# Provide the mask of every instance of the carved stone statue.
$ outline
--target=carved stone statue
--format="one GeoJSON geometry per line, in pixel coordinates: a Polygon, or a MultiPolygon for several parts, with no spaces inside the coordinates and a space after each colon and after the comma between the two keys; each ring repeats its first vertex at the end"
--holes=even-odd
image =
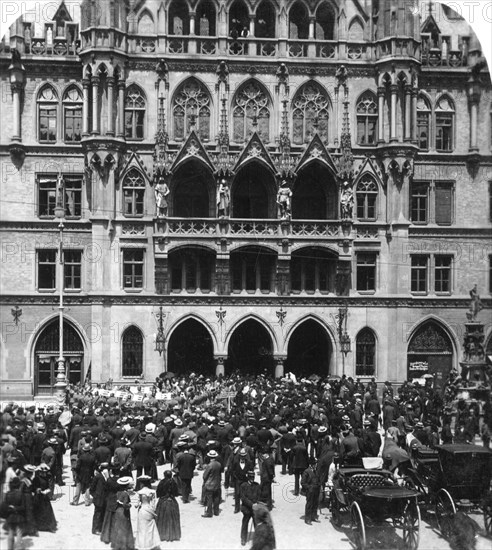
{"type": "Polygon", "coordinates": [[[354,196],[352,188],[350,186],[348,180],[343,183],[344,188],[342,192],[340,201],[341,207],[341,211],[342,219],[352,219],[353,215],[354,196]]]}
{"type": "Polygon", "coordinates": [[[167,216],[168,210],[168,205],[167,196],[169,195],[170,191],[167,185],[161,177],[154,190],[157,210],[157,216],[158,218],[167,216]]]}
{"type": "Polygon", "coordinates": [[[475,321],[478,314],[481,309],[483,309],[483,305],[479,296],[477,288],[477,284],[470,290],[470,296],[471,300],[470,305],[470,310],[467,314],[467,318],[471,321],[475,321]]]}
{"type": "Polygon", "coordinates": [[[281,220],[286,220],[290,219],[291,213],[291,202],[292,192],[286,180],[282,180],[280,187],[277,194],[278,216],[281,220]]]}
{"type": "Polygon", "coordinates": [[[229,216],[230,198],[229,187],[226,179],[221,179],[217,190],[217,194],[216,199],[218,216],[221,217],[225,216],[229,216]]]}

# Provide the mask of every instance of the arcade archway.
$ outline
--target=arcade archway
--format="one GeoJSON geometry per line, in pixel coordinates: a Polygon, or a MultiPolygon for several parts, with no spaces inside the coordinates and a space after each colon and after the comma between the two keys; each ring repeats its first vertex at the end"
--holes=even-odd
{"type": "Polygon", "coordinates": [[[215,363],[213,353],[213,342],[209,332],[201,323],[194,319],[188,319],[177,326],[170,336],[168,347],[168,370],[177,374],[183,374],[193,372],[200,374],[204,374],[211,375],[215,374],[215,363]]]}
{"type": "MultiPolygon", "coordinates": [[[[49,395],[53,394],[56,380],[59,352],[59,320],[57,319],[47,324],[40,334],[36,342],[34,353],[34,360],[35,364],[34,373],[34,395],[49,395]]],[[[77,384],[83,382],[84,346],[80,336],[71,323],[65,320],[63,324],[63,355],[65,359],[65,366],[67,381],[72,384],[77,384]]]]}
{"type": "Polygon", "coordinates": [[[274,370],[273,351],[273,347],[271,337],[266,329],[257,321],[249,319],[239,325],[233,333],[229,342],[228,351],[228,358],[225,364],[226,372],[230,373],[236,370],[249,374],[273,374],[274,370]]]}
{"type": "Polygon", "coordinates": [[[285,372],[291,372],[298,376],[308,376],[314,374],[326,377],[329,373],[329,368],[332,351],[331,341],[325,329],[317,322],[310,318],[299,325],[292,334],[289,340],[287,355],[287,359],[285,363],[285,372]]]}

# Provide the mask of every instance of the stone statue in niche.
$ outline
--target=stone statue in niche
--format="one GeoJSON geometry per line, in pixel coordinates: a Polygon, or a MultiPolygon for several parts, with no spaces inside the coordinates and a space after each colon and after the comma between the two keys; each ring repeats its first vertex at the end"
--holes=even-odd
{"type": "Polygon", "coordinates": [[[167,196],[169,195],[170,191],[168,187],[163,178],[160,178],[154,190],[157,210],[157,217],[159,218],[167,216],[168,212],[168,203],[167,196]]]}
{"type": "Polygon", "coordinates": [[[220,180],[216,198],[218,215],[218,217],[229,216],[230,198],[229,187],[226,179],[224,178],[220,180]]]}
{"type": "Polygon", "coordinates": [[[354,196],[353,191],[348,181],[343,182],[343,188],[340,201],[341,207],[341,213],[342,219],[351,219],[353,216],[354,196]]]}
{"type": "Polygon", "coordinates": [[[278,216],[281,220],[286,220],[290,219],[291,213],[291,202],[292,192],[286,180],[282,180],[280,187],[277,194],[278,216]]]}
{"type": "Polygon", "coordinates": [[[470,291],[470,299],[471,297],[470,306],[470,310],[467,314],[468,321],[476,321],[476,318],[481,309],[483,309],[483,305],[481,301],[480,296],[477,289],[477,283],[470,291]]]}

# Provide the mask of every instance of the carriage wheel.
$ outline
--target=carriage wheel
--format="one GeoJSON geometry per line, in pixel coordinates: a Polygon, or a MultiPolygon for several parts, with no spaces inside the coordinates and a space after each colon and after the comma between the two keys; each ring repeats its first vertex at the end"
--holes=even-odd
{"type": "Polygon", "coordinates": [[[333,489],[330,496],[331,515],[334,526],[340,527],[342,524],[342,520],[340,507],[340,503],[338,499],[335,494],[335,490],[333,489]]]}
{"type": "Polygon", "coordinates": [[[491,536],[492,534],[492,506],[489,505],[484,508],[484,523],[485,529],[487,536],[491,536]]]}
{"type": "Polygon", "coordinates": [[[451,535],[453,518],[456,513],[456,508],[453,500],[448,491],[444,489],[440,489],[436,498],[436,517],[439,529],[444,537],[447,538],[451,535]]]}
{"type": "Polygon", "coordinates": [[[408,502],[405,508],[403,516],[403,537],[405,548],[409,550],[417,550],[419,544],[420,532],[420,521],[421,523],[420,509],[416,501],[412,499],[412,501],[408,502]]]}
{"type": "Polygon", "coordinates": [[[366,546],[366,535],[365,530],[364,521],[360,507],[356,501],[352,505],[351,510],[352,526],[354,530],[355,543],[358,550],[365,550],[366,546]]]}

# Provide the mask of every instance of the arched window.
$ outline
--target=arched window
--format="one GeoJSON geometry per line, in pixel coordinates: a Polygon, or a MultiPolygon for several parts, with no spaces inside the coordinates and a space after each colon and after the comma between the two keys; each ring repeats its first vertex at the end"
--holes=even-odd
{"type": "Polygon", "coordinates": [[[275,23],[276,15],[272,3],[268,0],[264,0],[257,9],[255,23],[255,37],[262,38],[275,38],[276,34],[276,27],[275,23]]]}
{"type": "Polygon", "coordinates": [[[141,331],[134,326],[130,326],[123,334],[122,341],[122,376],[132,377],[136,377],[141,375],[143,371],[143,337],[141,331]]]}
{"type": "Polygon", "coordinates": [[[294,40],[299,39],[307,39],[309,35],[309,17],[308,12],[303,3],[298,1],[292,7],[289,12],[289,38],[294,40]]]}
{"type": "Polygon", "coordinates": [[[417,104],[417,140],[419,148],[423,150],[428,150],[430,145],[430,121],[431,111],[430,104],[424,96],[420,95],[417,104]]]}
{"type": "Polygon", "coordinates": [[[377,202],[378,188],[376,183],[370,174],[365,174],[359,181],[357,185],[356,194],[357,217],[359,220],[370,221],[376,220],[377,216],[377,202]]]}
{"type": "Polygon", "coordinates": [[[38,95],[38,141],[42,143],[55,143],[57,140],[57,120],[58,96],[54,88],[48,85],[42,88],[38,95]]]}
{"type": "Polygon", "coordinates": [[[319,6],[316,12],[316,21],[315,36],[317,40],[334,40],[335,14],[333,8],[328,3],[324,3],[319,6]]]}
{"type": "Polygon", "coordinates": [[[64,142],[77,142],[81,140],[82,126],[82,97],[79,89],[75,86],[72,86],[67,89],[63,97],[63,108],[64,130],[64,142]]]}
{"type": "Polygon", "coordinates": [[[210,134],[211,99],[208,92],[204,85],[197,80],[193,78],[185,81],[178,90],[175,95],[173,103],[174,139],[181,141],[190,130],[191,123],[193,118],[198,133],[201,140],[210,140],[210,134]]]}
{"type": "Polygon", "coordinates": [[[144,135],[144,125],[146,102],[143,94],[139,87],[135,85],[132,85],[127,89],[125,101],[125,139],[143,139],[144,135]]]}
{"type": "Polygon", "coordinates": [[[367,328],[363,328],[358,334],[356,340],[356,376],[374,376],[375,372],[375,361],[376,341],[373,332],[367,328]]]}
{"type": "Polygon", "coordinates": [[[235,96],[233,106],[233,140],[236,142],[242,142],[248,139],[254,130],[254,124],[257,123],[257,132],[264,142],[269,142],[270,110],[270,102],[268,96],[258,82],[251,80],[241,87],[235,96]]]}
{"type": "Polygon", "coordinates": [[[196,33],[201,36],[216,36],[216,11],[212,0],[202,0],[196,10],[196,33]]]}
{"type": "Polygon", "coordinates": [[[436,145],[436,151],[448,152],[453,150],[454,146],[454,123],[455,111],[453,101],[447,96],[442,96],[437,102],[435,111],[436,145]]]}
{"type": "Polygon", "coordinates": [[[145,181],[139,171],[133,168],[126,175],[123,182],[123,199],[124,203],[123,207],[125,216],[140,216],[144,214],[145,181]]]}
{"type": "Polygon", "coordinates": [[[359,98],[356,105],[357,117],[357,143],[360,145],[375,145],[377,138],[376,131],[377,127],[378,113],[377,100],[375,94],[369,91],[362,94],[359,98]]]}
{"type": "Polygon", "coordinates": [[[190,20],[187,3],[180,0],[173,0],[169,9],[169,34],[174,35],[189,35],[190,29],[190,20]]]}
{"type": "Polygon", "coordinates": [[[296,95],[293,101],[293,141],[297,144],[302,144],[310,141],[315,133],[316,129],[320,137],[324,142],[328,142],[328,129],[330,100],[326,91],[318,84],[312,81],[304,84],[296,95]]]}

